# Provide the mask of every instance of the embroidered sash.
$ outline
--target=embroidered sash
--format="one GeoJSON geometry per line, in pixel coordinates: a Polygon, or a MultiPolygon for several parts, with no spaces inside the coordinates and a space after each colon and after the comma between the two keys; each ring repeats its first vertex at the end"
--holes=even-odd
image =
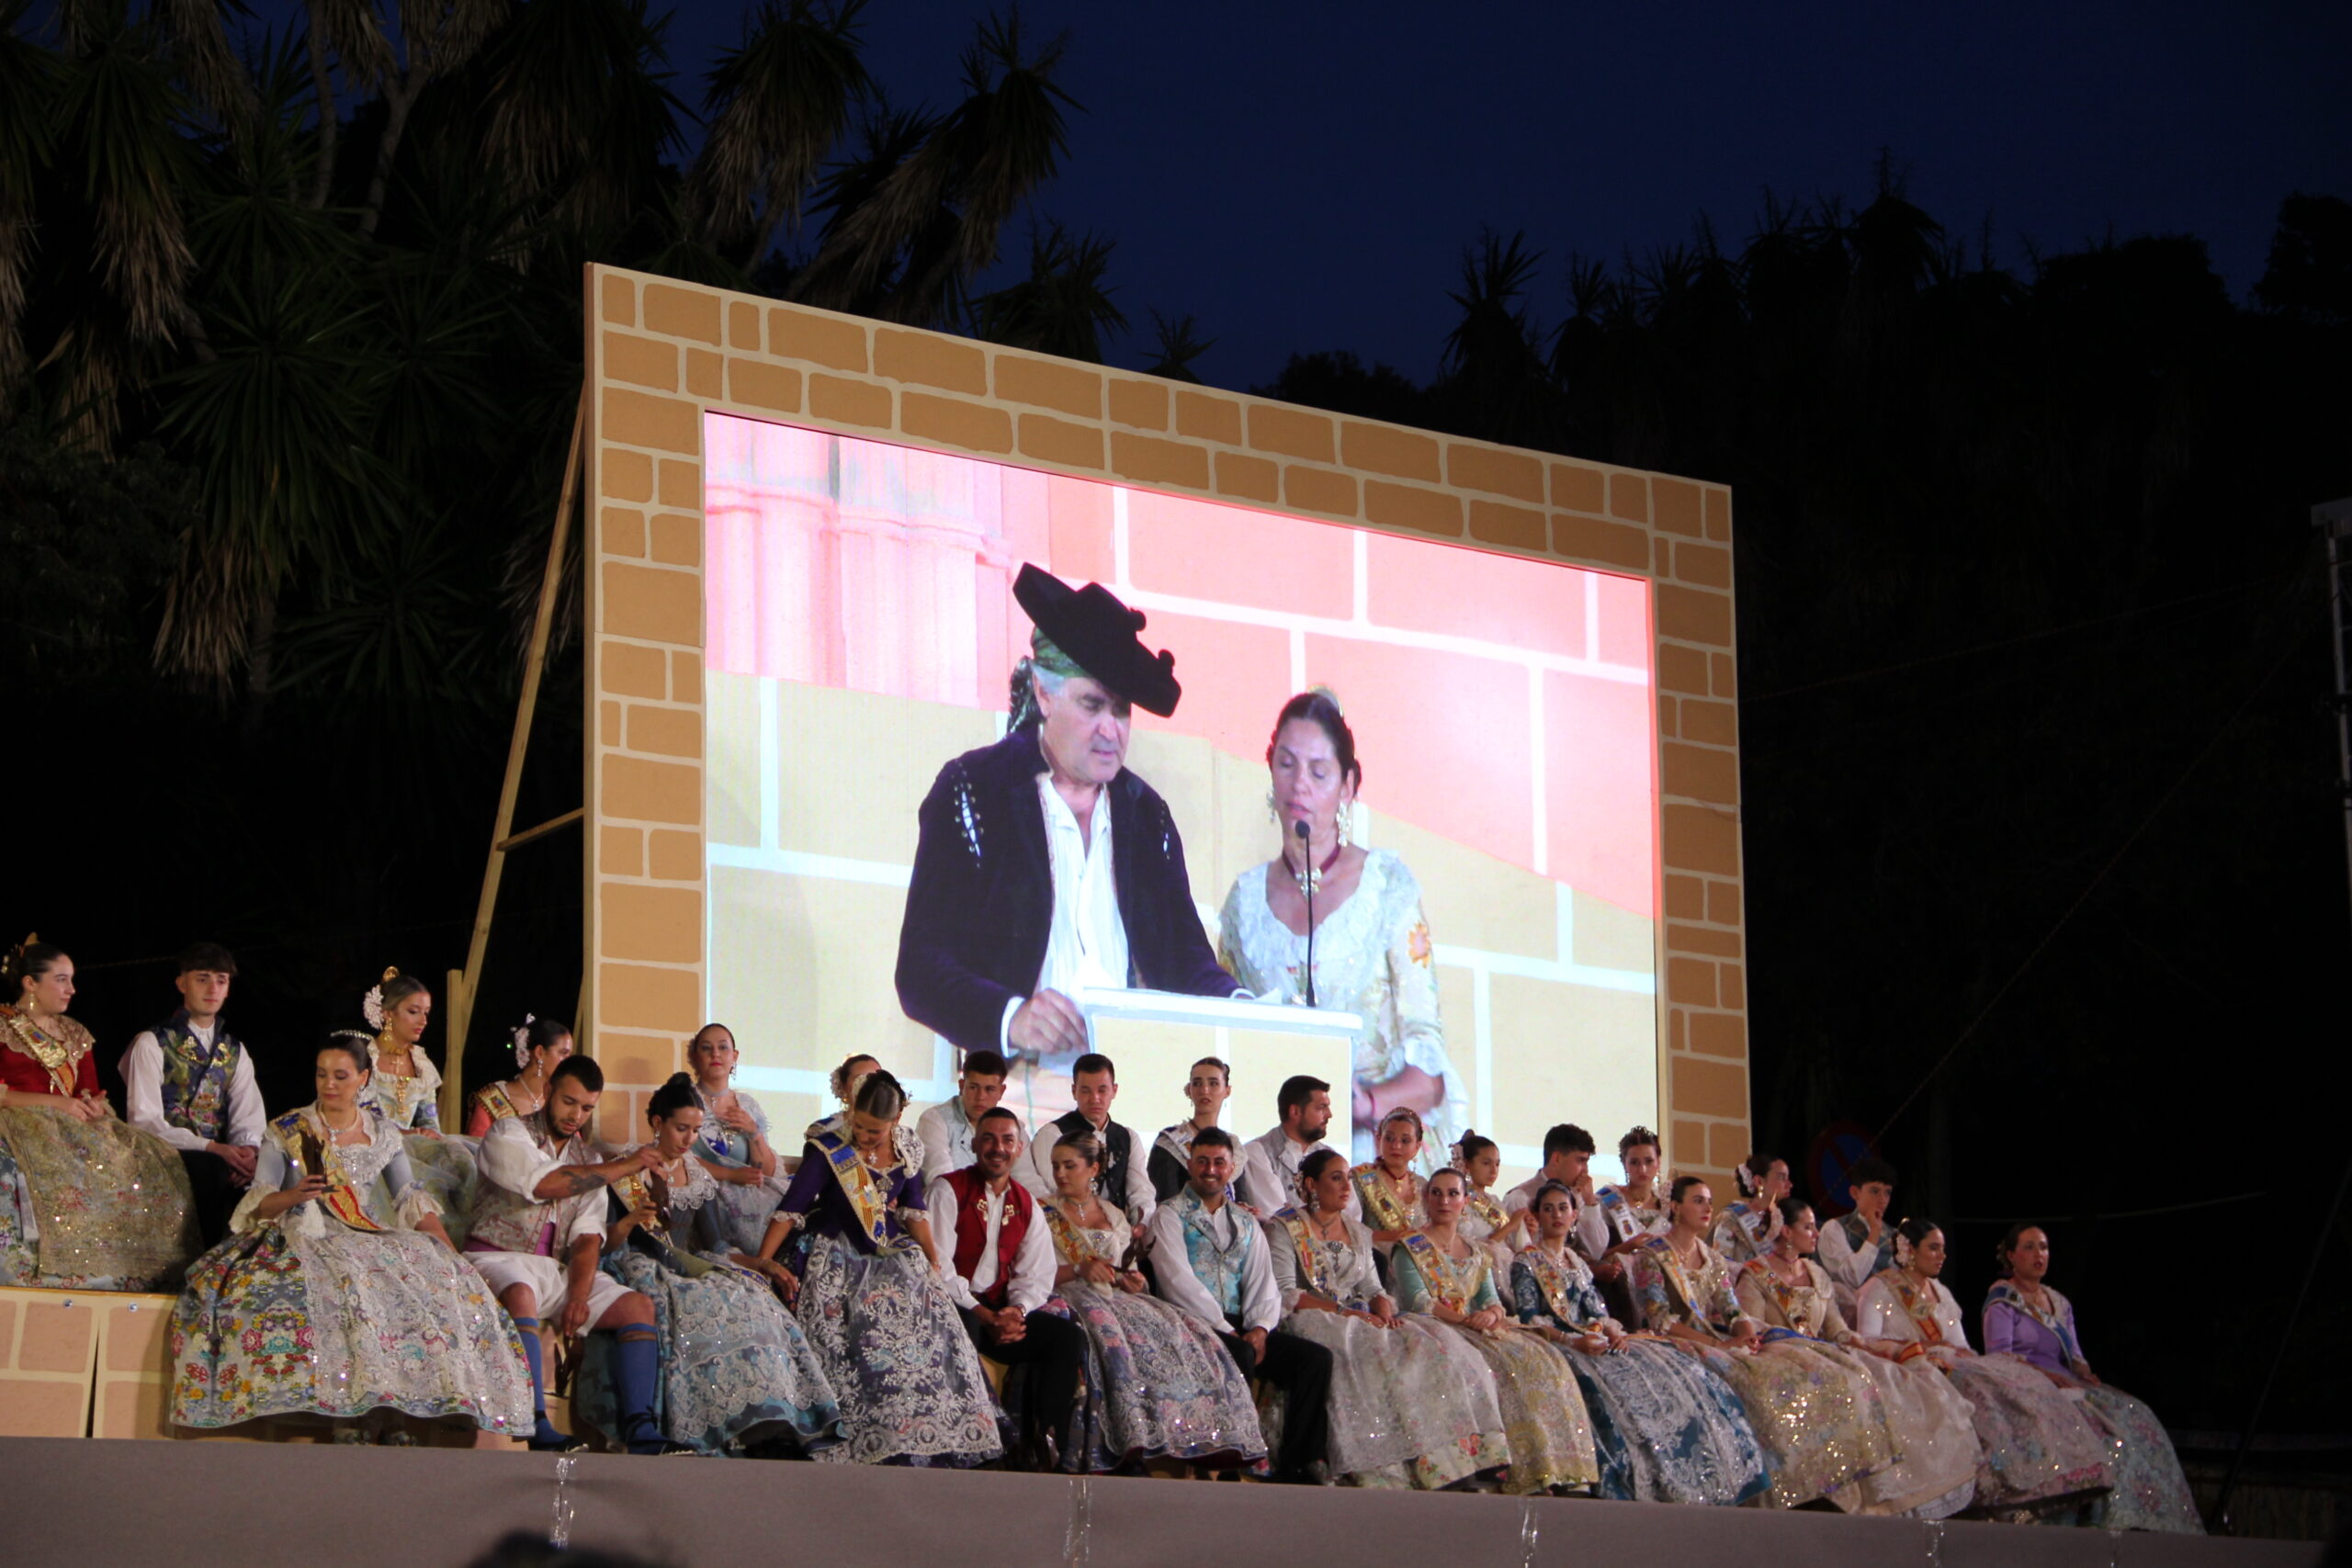
{"type": "Polygon", "coordinates": [[[1479,1219],[1488,1226],[1490,1232],[1499,1234],[1509,1223],[1510,1218],[1500,1203],[1487,1193],[1481,1190],[1470,1193],[1466,1204],[1467,1212],[1479,1219]]]}
{"type": "Polygon", "coordinates": [[[823,1154],[860,1224],[876,1249],[886,1249],[891,1245],[888,1231],[888,1207],[879,1178],[843,1137],[831,1130],[821,1130],[809,1142],[823,1154]]]}
{"type": "Polygon", "coordinates": [[[1413,1230],[1425,1222],[1421,1197],[1422,1184],[1419,1177],[1408,1169],[1405,1178],[1407,1196],[1400,1199],[1376,1161],[1354,1167],[1351,1173],[1371,1227],[1376,1230],[1413,1230]]]}
{"type": "Polygon", "coordinates": [[[1090,1261],[1098,1261],[1116,1270],[1122,1267],[1122,1260],[1106,1255],[1095,1247],[1090,1236],[1063,1213],[1058,1200],[1047,1200],[1040,1204],[1056,1247],[1063,1261],[1075,1269],[1090,1261]]]}
{"type": "MultiPolygon", "coordinates": [[[[1714,1321],[1709,1313],[1700,1280],[1695,1280],[1676,1253],[1668,1237],[1657,1235],[1645,1240],[1638,1254],[1657,1269],[1670,1295],[1678,1298],[1688,1324],[1720,1337],[1728,1330],[1714,1321]]],[[[1703,1242],[1700,1244],[1702,1274],[1709,1253],[1703,1242]]]]}
{"type": "Polygon", "coordinates": [[[334,1134],[313,1106],[289,1112],[271,1123],[272,1134],[295,1168],[307,1170],[302,1134],[307,1129],[319,1140],[322,1171],[332,1185],[318,1201],[328,1213],[351,1229],[379,1234],[385,1229],[368,1213],[363,1200],[352,1185],[350,1175],[334,1140],[334,1134]]]}
{"type": "Polygon", "coordinates": [[[1470,1245],[1467,1257],[1458,1262],[1443,1254],[1426,1235],[1417,1231],[1400,1239],[1399,1245],[1407,1249],[1419,1269],[1434,1301],[1466,1314],[1490,1266],[1484,1247],[1470,1245]]]}
{"type": "MultiPolygon", "coordinates": [[[[1798,1288],[1791,1285],[1778,1275],[1764,1258],[1759,1258],[1744,1264],[1743,1272],[1759,1281],[1764,1292],[1782,1318],[1786,1332],[1802,1337],[1817,1338],[1813,1328],[1813,1315],[1798,1299],[1798,1288]]],[[[1811,1293],[1814,1308],[1818,1309],[1823,1305],[1819,1290],[1814,1289],[1811,1293]]]]}
{"type": "Polygon", "coordinates": [[[1996,1282],[1987,1294],[1986,1307],[1998,1303],[2007,1304],[2043,1325],[2057,1338],[2070,1365],[2081,1365],[2086,1363],[2078,1343],[2067,1302],[2059,1292],[2044,1286],[2044,1293],[2050,1303],[2047,1309],[2038,1308],[2007,1279],[1996,1282]]]}
{"type": "Polygon", "coordinates": [[[1579,1270],[1572,1269],[1565,1261],[1554,1259],[1542,1247],[1533,1245],[1518,1253],[1517,1258],[1526,1262],[1542,1293],[1547,1312],[1558,1325],[1577,1332],[1596,1332],[1600,1322],[1598,1317],[1582,1322],[1569,1295],[1579,1270]]]}
{"type": "Polygon", "coordinates": [[[1898,1299],[1918,1332],[1923,1345],[1934,1346],[1944,1344],[1944,1334],[1936,1311],[1938,1303],[1933,1287],[1922,1292],[1914,1287],[1904,1269],[1890,1270],[1890,1280],[1898,1299]]]}
{"type": "Polygon", "coordinates": [[[474,1097],[475,1101],[489,1112],[492,1122],[524,1114],[521,1109],[516,1106],[503,1083],[492,1083],[477,1091],[474,1097]]]}
{"type": "Polygon", "coordinates": [[[1284,1225],[1292,1238],[1299,1260],[1303,1281],[1311,1292],[1327,1300],[1345,1304],[1332,1278],[1333,1261],[1327,1248],[1329,1245],[1315,1235],[1305,1216],[1295,1206],[1286,1206],[1272,1216],[1284,1225]]]}

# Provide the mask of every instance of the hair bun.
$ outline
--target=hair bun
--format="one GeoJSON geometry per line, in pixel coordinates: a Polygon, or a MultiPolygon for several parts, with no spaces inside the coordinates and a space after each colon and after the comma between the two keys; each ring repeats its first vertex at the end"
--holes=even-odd
{"type": "Polygon", "coordinates": [[[695,1081],[690,1074],[681,1071],[673,1074],[665,1080],[662,1087],[666,1088],[685,1087],[689,1088],[694,1087],[695,1081]]]}

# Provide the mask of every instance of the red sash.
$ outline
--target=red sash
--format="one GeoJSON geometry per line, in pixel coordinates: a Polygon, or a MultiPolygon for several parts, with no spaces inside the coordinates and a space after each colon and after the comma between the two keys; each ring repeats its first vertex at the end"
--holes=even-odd
{"type": "MultiPolygon", "coordinates": [[[[968,1282],[987,1244],[986,1184],[975,1166],[948,1173],[944,1179],[957,1199],[957,1222],[953,1258],[955,1270],[968,1282]]],[[[1008,1182],[1006,1212],[998,1233],[996,1282],[986,1291],[975,1291],[977,1298],[990,1308],[1001,1308],[1006,1303],[1013,1263],[1035,1213],[1035,1200],[1017,1179],[1008,1182]]]]}

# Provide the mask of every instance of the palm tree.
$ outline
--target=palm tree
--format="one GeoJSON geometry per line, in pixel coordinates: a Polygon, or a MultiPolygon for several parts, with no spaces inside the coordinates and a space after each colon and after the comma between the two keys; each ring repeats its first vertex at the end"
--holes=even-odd
{"type": "Polygon", "coordinates": [[[974,335],[988,341],[1100,364],[1103,334],[1125,330],[1125,316],[1111,301],[1105,281],[1114,242],[1091,234],[1073,239],[1057,222],[1031,236],[1030,271],[1024,279],[976,299],[972,311],[974,335]]]}
{"type": "Polygon", "coordinates": [[[873,97],[876,87],[860,57],[856,20],[864,0],[846,0],[833,10],[821,10],[810,0],[763,0],[740,45],[723,52],[707,78],[706,141],[686,180],[693,223],[704,242],[747,270],[765,257],[781,230],[788,238],[801,224],[806,196],[818,178],[822,162],[846,131],[855,107],[873,97]]]}

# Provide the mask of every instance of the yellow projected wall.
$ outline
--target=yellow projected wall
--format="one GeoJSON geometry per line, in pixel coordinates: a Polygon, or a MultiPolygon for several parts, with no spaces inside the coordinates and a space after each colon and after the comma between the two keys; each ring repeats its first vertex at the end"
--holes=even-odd
{"type": "MultiPolygon", "coordinates": [[[[1567,941],[1560,958],[1657,976],[1655,997],[1613,994],[1609,1004],[1653,1010],[1658,1044],[1655,1079],[1672,1167],[1720,1174],[1747,1151],[1728,493],[1719,488],[1403,430],[605,269],[589,277],[589,1003],[584,1024],[632,1125],[640,1095],[678,1066],[705,1001],[707,975],[759,976],[709,999],[744,1037],[788,1037],[823,1059],[862,1046],[912,1079],[936,1079],[935,1047],[919,1025],[826,999],[889,993],[903,887],[799,878],[773,919],[710,925],[710,877],[729,877],[729,851],[779,830],[741,737],[786,739],[812,761],[765,774],[811,797],[784,818],[843,823],[874,841],[802,847],[852,862],[904,864],[911,856],[914,803],[945,756],[994,738],[989,715],[942,705],[934,725],[861,723],[858,694],[791,684],[757,682],[704,672],[705,412],[729,413],[1369,527],[1646,579],[1653,592],[1661,875],[1654,925],[1591,899],[1557,910],[1544,878],[1464,865],[1448,882],[1493,891],[1430,913],[1442,947],[1504,953],[1567,941]],[[1520,881],[1546,893],[1539,910],[1516,895],[1520,881]]],[[[1196,897],[1212,908],[1236,868],[1264,856],[1263,774],[1193,739],[1137,729],[1134,760],[1185,819],[1196,897]]],[[[1441,967],[1449,1034],[1506,1031],[1517,1057],[1586,1026],[1560,997],[1521,976],[1441,967]]],[[[1528,1080],[1523,1073],[1480,1128],[1523,1147],[1565,1116],[1613,1141],[1611,1105],[1632,1103],[1600,1082],[1528,1080]]],[[[1375,812],[1373,838],[1415,864],[1467,852],[1375,812]]],[[[1129,1086],[1120,1110],[1147,1133],[1182,1112],[1167,1086],[1129,1086]]],[[[816,1102],[761,1091],[786,1140],[816,1102]]],[[[1236,1120],[1247,1133],[1270,1118],[1271,1084],[1236,1120]]]]}

